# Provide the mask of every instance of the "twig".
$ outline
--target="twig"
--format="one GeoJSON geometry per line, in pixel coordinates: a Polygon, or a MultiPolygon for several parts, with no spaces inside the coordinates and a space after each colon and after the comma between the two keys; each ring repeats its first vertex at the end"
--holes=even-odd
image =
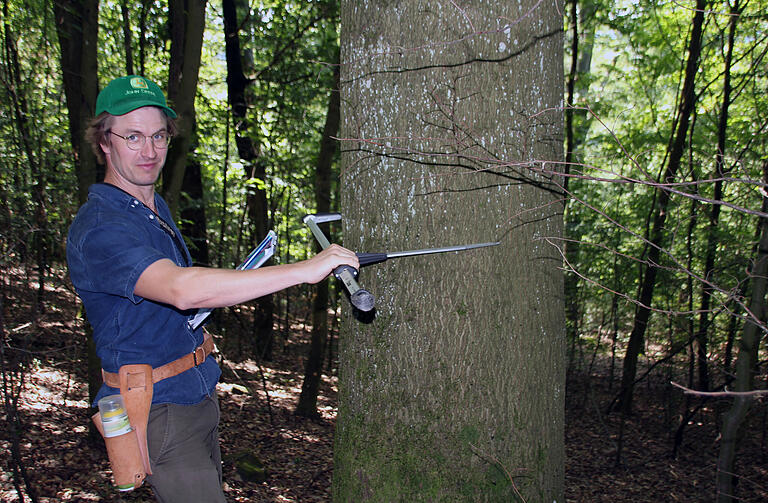
{"type": "Polygon", "coordinates": [[[693,390],[670,380],[670,384],[682,390],[685,394],[709,397],[759,397],[764,395],[768,395],[768,389],[741,392],[733,391],[709,392],[693,390]]]}
{"type": "Polygon", "coordinates": [[[514,492],[517,497],[524,503],[526,503],[526,501],[521,494],[518,489],[511,474],[503,464],[496,458],[493,455],[485,453],[472,444],[468,444],[475,454],[480,457],[487,460],[489,459],[498,467],[502,470],[511,484],[514,492]]]}

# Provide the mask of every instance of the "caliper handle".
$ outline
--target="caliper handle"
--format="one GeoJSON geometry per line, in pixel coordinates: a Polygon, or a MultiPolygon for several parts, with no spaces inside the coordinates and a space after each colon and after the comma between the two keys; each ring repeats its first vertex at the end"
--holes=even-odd
{"type": "MultiPolygon", "coordinates": [[[[361,312],[366,313],[373,311],[375,302],[374,296],[369,292],[361,288],[356,281],[358,271],[350,266],[344,265],[334,269],[333,273],[336,278],[342,282],[349,295],[350,303],[361,312]]],[[[322,248],[325,249],[329,247],[330,243],[317,224],[322,222],[338,220],[342,217],[337,213],[325,213],[317,215],[306,215],[303,219],[304,223],[308,226],[322,248]]]]}
{"type": "Polygon", "coordinates": [[[375,302],[374,296],[366,290],[360,287],[355,279],[358,275],[358,271],[352,267],[347,265],[342,265],[334,269],[333,273],[335,277],[343,283],[349,294],[351,304],[362,312],[369,312],[374,308],[375,302]]]}
{"type": "Polygon", "coordinates": [[[379,263],[386,261],[388,257],[387,253],[355,253],[359,261],[360,267],[362,267],[379,263]]]}

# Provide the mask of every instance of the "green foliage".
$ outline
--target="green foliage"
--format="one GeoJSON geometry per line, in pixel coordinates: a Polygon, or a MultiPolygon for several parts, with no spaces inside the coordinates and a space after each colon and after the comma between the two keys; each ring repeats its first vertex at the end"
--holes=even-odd
{"type": "MultiPolygon", "coordinates": [[[[279,261],[287,261],[307,255],[312,242],[300,219],[314,207],[314,172],[332,80],[332,66],[337,60],[337,15],[334,3],[263,2],[238,13],[243,21],[240,40],[242,51],[248,55],[249,67],[247,77],[252,79],[249,118],[255,125],[251,130],[261,148],[260,162],[266,165],[267,179],[262,189],[266,189],[272,227],[280,234],[279,261]]],[[[226,200],[223,204],[220,195],[224,180],[224,165],[227,149],[225,143],[227,122],[226,69],[222,23],[218,8],[209,5],[209,9],[200,79],[202,91],[198,97],[198,124],[202,156],[207,193],[211,195],[208,227],[211,241],[218,241],[222,218],[227,223],[225,240],[236,241],[248,224],[243,214],[248,187],[257,182],[247,175],[237,160],[233,132],[230,137],[226,200]]],[[[251,244],[244,244],[218,252],[225,253],[223,264],[236,264],[251,244]]]]}
{"type": "Polygon", "coordinates": [[[76,202],[76,188],[68,143],[68,133],[58,61],[58,45],[52,13],[46,3],[7,1],[4,6],[2,17],[2,52],[0,59],[0,139],[0,195],[3,201],[1,240],[4,263],[15,264],[28,260],[33,252],[32,247],[38,248],[45,241],[45,246],[54,258],[62,259],[64,228],[73,213],[76,202]]]}
{"type": "MultiPolygon", "coordinates": [[[[595,11],[595,16],[580,20],[583,32],[595,31],[592,65],[575,106],[589,107],[588,130],[581,132],[572,172],[578,175],[569,185],[573,197],[568,206],[567,227],[570,238],[581,242],[572,265],[582,277],[578,298],[582,333],[605,333],[611,325],[611,296],[621,296],[616,320],[620,336],[627,336],[633,319],[640,274],[647,247],[650,211],[657,197],[655,185],[667,159],[669,139],[675,126],[687,45],[693,12],[678,5],[653,1],[615,2],[604,9],[595,2],[580,3],[582,13],[595,11]]],[[[723,206],[716,232],[718,246],[715,269],[708,279],[717,289],[712,305],[715,322],[710,331],[713,338],[712,357],[717,358],[727,335],[729,311],[736,308],[732,300],[748,294],[748,263],[753,255],[757,217],[749,212],[760,211],[762,194],[758,187],[768,150],[766,140],[768,92],[764,56],[766,48],[765,2],[749,3],[739,18],[731,70],[733,88],[727,126],[724,175],[715,171],[718,132],[723,96],[724,59],[727,47],[729,5],[715,2],[708,13],[696,86],[697,100],[684,162],[676,180],[665,229],[667,240],[652,306],[663,313],[652,317],[649,344],[688,340],[686,319],[695,319],[702,294],[707,235],[713,204],[715,180],[725,176],[723,201],[734,207],[723,206]],[[669,333],[669,315],[681,319],[673,325],[675,333],[669,333]],[[692,276],[692,292],[687,284],[692,276]]]]}

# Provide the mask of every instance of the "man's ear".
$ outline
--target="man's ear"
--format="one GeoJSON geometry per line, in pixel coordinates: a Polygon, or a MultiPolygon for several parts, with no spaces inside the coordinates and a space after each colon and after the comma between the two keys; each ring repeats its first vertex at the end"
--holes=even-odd
{"type": "Polygon", "coordinates": [[[105,156],[106,157],[110,156],[111,150],[111,142],[110,142],[105,138],[102,142],[98,143],[101,149],[105,156]]]}

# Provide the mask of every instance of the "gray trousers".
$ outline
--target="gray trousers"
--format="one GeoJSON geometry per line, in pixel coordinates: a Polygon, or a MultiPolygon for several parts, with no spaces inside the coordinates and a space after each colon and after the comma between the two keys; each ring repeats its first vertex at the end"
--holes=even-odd
{"type": "Polygon", "coordinates": [[[222,470],[218,434],[219,410],[217,396],[213,395],[194,405],[161,404],[152,405],[149,416],[147,439],[151,466],[153,473],[147,479],[158,501],[162,503],[217,503],[226,501],[222,489],[222,470]]]}

